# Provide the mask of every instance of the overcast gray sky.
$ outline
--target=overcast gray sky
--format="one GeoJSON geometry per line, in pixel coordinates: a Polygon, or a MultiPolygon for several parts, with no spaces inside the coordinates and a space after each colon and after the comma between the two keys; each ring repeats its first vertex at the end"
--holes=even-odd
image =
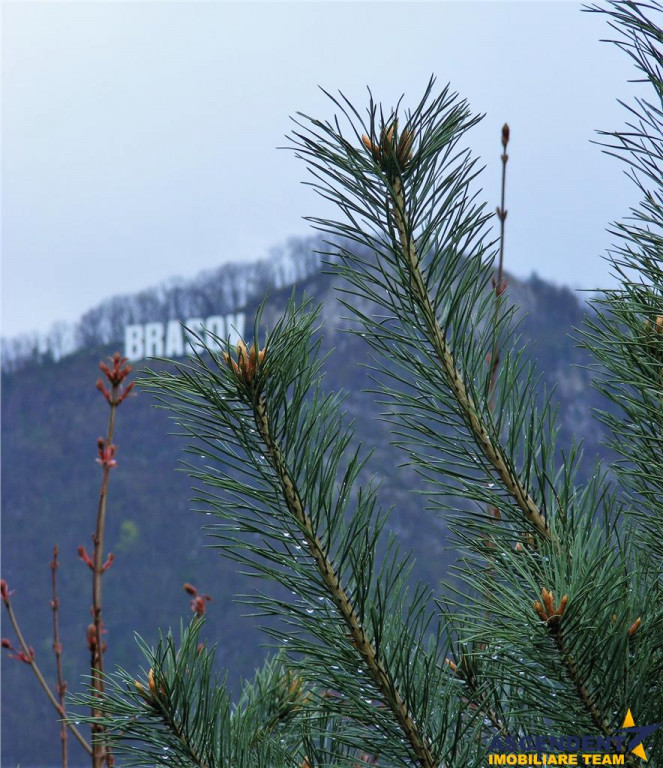
{"type": "Polygon", "coordinates": [[[3,3],[3,130],[2,335],[47,328],[56,320],[72,320],[110,294],[134,292],[175,275],[189,276],[228,260],[260,258],[290,235],[310,233],[301,216],[328,210],[301,182],[305,168],[290,152],[278,151],[294,111],[330,118],[333,109],[316,86],[339,90],[363,105],[367,83],[378,98],[390,103],[405,91],[406,103],[415,104],[432,72],[441,85],[449,81],[486,119],[468,135],[468,143],[487,166],[482,185],[492,207],[497,203],[501,124],[511,123],[506,254],[507,268],[522,277],[532,273],[577,287],[591,288],[606,284],[609,270],[600,257],[611,241],[605,227],[637,200],[618,163],[589,143],[596,129],[621,127],[625,115],[616,98],[631,99],[636,92],[631,65],[615,47],[598,41],[609,33],[606,22],[600,15],[583,13],[575,2],[358,2],[335,3],[51,2],[3,3]]]}

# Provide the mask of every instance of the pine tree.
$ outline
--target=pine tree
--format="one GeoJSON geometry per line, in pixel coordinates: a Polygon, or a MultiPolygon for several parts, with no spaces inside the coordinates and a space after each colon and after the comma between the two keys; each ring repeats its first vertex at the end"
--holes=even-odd
{"type": "Polygon", "coordinates": [[[637,765],[646,752],[654,765],[662,764],[663,729],[625,733],[623,726],[663,723],[662,493],[663,489],[663,94],[660,4],[614,1],[605,10],[620,45],[650,84],[649,97],[635,100],[627,130],[605,135],[606,149],[624,160],[643,197],[628,219],[613,226],[617,244],[608,257],[621,282],[599,296],[581,339],[597,360],[596,385],[613,403],[600,417],[610,430],[618,459],[610,466],[597,464],[586,483],[578,480],[581,446],[556,446],[557,413],[517,337],[514,308],[494,283],[490,216],[472,191],[479,168],[463,146],[467,131],[479,121],[459,96],[431,81],[416,107],[387,109],[370,99],[365,116],[341,95],[330,97],[338,114],[330,123],[298,114],[291,140],[295,153],[307,163],[312,187],[338,207],[339,219],[310,219],[329,238],[329,268],[344,278],[342,301],[356,321],[394,440],[423,479],[419,491],[431,511],[448,519],[459,561],[443,601],[425,584],[412,585],[407,559],[384,529],[387,513],[378,506],[378,490],[369,482],[370,452],[357,444],[337,393],[325,393],[319,307],[293,298],[282,318],[269,330],[257,315],[251,342],[219,354],[209,349],[169,372],[153,372],[145,384],[168,406],[202,462],[189,465],[202,501],[217,518],[211,532],[224,554],[258,577],[281,585],[283,597],[251,596],[252,611],[281,619],[268,630],[282,649],[232,703],[224,682],[212,677],[213,652],[199,644],[199,620],[153,648],[143,643],[147,671],[140,680],[122,669],[107,678],[102,724],[120,752],[139,765],[254,766],[410,766],[455,768],[487,765],[490,750],[537,752],[536,744],[516,742],[529,735],[584,735],[605,751],[623,755],[626,765],[637,765]],[[496,349],[501,361],[492,385],[496,349]]]}

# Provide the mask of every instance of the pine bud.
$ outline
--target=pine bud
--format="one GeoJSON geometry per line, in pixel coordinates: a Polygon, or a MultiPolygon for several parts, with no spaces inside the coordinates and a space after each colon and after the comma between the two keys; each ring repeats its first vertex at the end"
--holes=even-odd
{"type": "Polygon", "coordinates": [[[396,153],[399,164],[402,168],[411,158],[411,151],[413,140],[413,136],[412,132],[405,128],[399,140],[396,153]]]}
{"type": "Polygon", "coordinates": [[[232,370],[235,376],[248,386],[252,384],[256,373],[264,361],[266,353],[265,349],[259,350],[254,343],[249,350],[243,341],[239,340],[236,348],[237,356],[237,361],[233,360],[228,352],[222,354],[225,362],[232,370]]]}
{"type": "Polygon", "coordinates": [[[542,587],[541,594],[542,602],[536,600],[533,604],[534,609],[543,621],[549,623],[551,626],[558,623],[565,611],[569,600],[568,595],[565,594],[560,601],[559,606],[555,607],[554,596],[552,592],[542,587]]]}
{"type": "Polygon", "coordinates": [[[365,147],[369,152],[373,152],[373,144],[371,140],[364,134],[362,134],[361,140],[365,147]]]}
{"type": "Polygon", "coordinates": [[[406,128],[398,137],[398,121],[396,117],[388,127],[382,127],[379,143],[375,143],[364,134],[361,138],[362,143],[373,159],[382,169],[391,175],[396,174],[405,167],[411,158],[414,135],[412,131],[406,128]]]}
{"type": "Polygon", "coordinates": [[[505,149],[508,144],[510,136],[510,130],[509,126],[506,122],[502,128],[502,144],[505,149]]]}
{"type": "Polygon", "coordinates": [[[542,589],[541,595],[547,614],[549,617],[555,614],[555,609],[553,593],[545,589],[542,589]]]}
{"type": "Polygon", "coordinates": [[[137,680],[134,680],[134,686],[138,692],[145,700],[150,701],[151,698],[149,693],[145,689],[143,685],[137,680]]]}
{"type": "Polygon", "coordinates": [[[151,691],[152,695],[157,696],[157,690],[154,676],[154,672],[151,667],[148,674],[148,683],[150,691],[151,691]]]}
{"type": "Polygon", "coordinates": [[[568,595],[564,595],[561,600],[556,612],[556,615],[561,616],[563,615],[565,610],[568,603],[568,595]]]}
{"type": "Polygon", "coordinates": [[[376,163],[381,164],[382,156],[381,152],[380,147],[372,142],[366,135],[362,135],[362,141],[364,145],[371,155],[373,159],[376,163]]]}
{"type": "Polygon", "coordinates": [[[634,635],[637,631],[641,624],[641,618],[639,617],[638,616],[631,626],[628,631],[629,637],[633,637],[634,635]]]}

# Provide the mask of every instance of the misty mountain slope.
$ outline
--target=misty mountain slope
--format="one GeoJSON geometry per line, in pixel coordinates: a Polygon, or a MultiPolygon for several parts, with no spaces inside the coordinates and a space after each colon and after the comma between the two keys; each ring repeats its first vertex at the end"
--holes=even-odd
{"type": "MultiPolygon", "coordinates": [[[[2,574],[14,590],[14,608],[45,672],[53,679],[49,561],[53,544],[60,545],[61,626],[65,652],[65,673],[71,690],[77,690],[89,662],[85,641],[91,598],[90,572],[75,553],[81,543],[90,550],[100,481],[95,439],[106,431],[107,405],[95,388],[98,361],[116,348],[91,339],[85,347],[57,362],[27,365],[3,377],[2,424],[3,456],[2,574]]],[[[184,439],[168,435],[177,429],[148,393],[142,391],[119,408],[116,438],[118,466],[111,475],[106,548],[117,556],[104,581],[104,613],[108,629],[107,670],[118,664],[135,670],[140,662],[133,637],[134,630],[150,641],[157,640],[158,628],[175,627],[190,615],[182,583],[188,580],[213,596],[204,635],[219,646],[219,665],[228,668],[232,684],[251,674],[264,655],[266,638],[244,614],[250,609],[233,601],[234,595],[251,593],[257,586],[211,548],[201,527],[212,519],[191,511],[192,488],[185,472],[176,471],[185,447],[184,439]]],[[[297,292],[323,302],[323,351],[334,349],[325,367],[325,388],[345,390],[348,415],[354,420],[359,439],[374,452],[365,479],[372,475],[381,483],[380,499],[393,508],[388,527],[397,534],[405,552],[412,550],[418,562],[414,573],[435,585],[445,576],[452,554],[445,549],[446,522],[425,508],[425,497],[411,492],[420,484],[412,469],[401,467],[405,456],[390,444],[389,426],[377,418],[381,410],[374,397],[361,392],[371,384],[364,366],[369,349],[361,338],[345,331],[350,327],[329,275],[314,271],[297,285],[297,292]]],[[[567,334],[582,323],[584,309],[570,291],[533,278],[527,281],[511,280],[509,293],[525,314],[520,330],[533,356],[539,361],[547,384],[556,386],[561,418],[560,445],[567,445],[575,429],[585,438],[588,469],[595,454],[601,454],[602,429],[589,415],[599,398],[590,387],[588,371],[574,366],[587,362],[567,334]]],[[[56,764],[59,756],[58,731],[53,712],[28,668],[3,656],[2,713],[2,753],[7,765],[37,766],[56,764]]],[[[272,289],[263,320],[268,328],[284,308],[292,288],[272,289]]],[[[72,746],[72,766],[85,764],[84,755],[72,746]]],[[[246,306],[248,328],[258,302],[254,297],[246,306]]],[[[139,362],[133,374],[138,378],[147,364],[139,362]]],[[[12,634],[6,624],[2,635],[12,634]]]]}

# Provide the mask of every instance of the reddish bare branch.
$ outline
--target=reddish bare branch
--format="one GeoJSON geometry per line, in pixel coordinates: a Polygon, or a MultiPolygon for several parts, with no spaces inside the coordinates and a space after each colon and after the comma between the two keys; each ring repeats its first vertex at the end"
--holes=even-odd
{"type": "MultiPolygon", "coordinates": [[[[63,675],[62,662],[62,645],[59,633],[59,599],[57,587],[57,571],[59,567],[58,554],[58,548],[56,544],[53,548],[53,557],[50,563],[51,572],[52,594],[51,606],[53,615],[53,650],[55,655],[57,680],[56,689],[60,706],[63,713],[65,712],[65,697],[67,685],[63,675]]],[[[60,731],[62,762],[62,768],[68,768],[68,753],[67,730],[66,725],[62,721],[60,731]]]]}

